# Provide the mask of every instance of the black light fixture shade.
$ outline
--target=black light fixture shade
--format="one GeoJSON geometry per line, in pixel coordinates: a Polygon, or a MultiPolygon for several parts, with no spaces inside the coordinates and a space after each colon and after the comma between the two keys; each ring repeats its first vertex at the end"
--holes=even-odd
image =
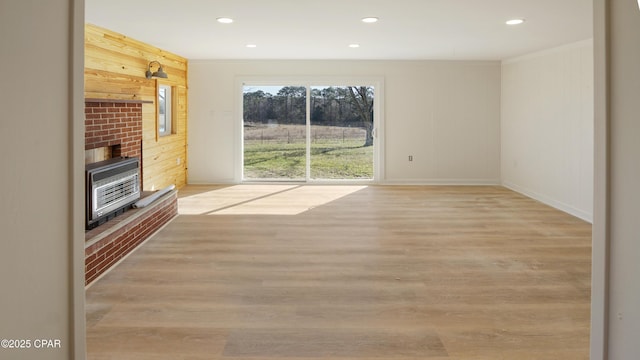
{"type": "Polygon", "coordinates": [[[157,78],[168,78],[168,76],[164,71],[162,65],[162,64],[157,61],[151,61],[148,66],[148,68],[145,74],[147,79],[150,79],[154,77],[157,78]],[[158,68],[156,72],[152,72],[151,69],[152,64],[155,64],[153,63],[157,64],[158,68]]]}

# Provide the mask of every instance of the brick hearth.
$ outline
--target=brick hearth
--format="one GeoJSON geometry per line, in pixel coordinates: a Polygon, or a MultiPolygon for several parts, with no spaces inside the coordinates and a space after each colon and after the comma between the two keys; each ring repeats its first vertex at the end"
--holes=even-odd
{"type": "Polygon", "coordinates": [[[85,233],[85,285],[89,285],[136,248],[169,221],[177,215],[177,191],[174,190],[164,195],[146,207],[139,209],[132,209],[102,225],[85,233]]]}

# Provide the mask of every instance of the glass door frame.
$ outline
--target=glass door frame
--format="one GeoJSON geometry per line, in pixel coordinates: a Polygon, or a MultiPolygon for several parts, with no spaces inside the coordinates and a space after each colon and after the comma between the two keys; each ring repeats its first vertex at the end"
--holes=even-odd
{"type": "Polygon", "coordinates": [[[236,89],[237,99],[235,120],[236,126],[235,136],[236,142],[234,158],[235,168],[235,183],[264,183],[273,182],[323,184],[373,184],[383,181],[384,165],[384,78],[380,76],[357,77],[349,76],[321,77],[294,77],[271,76],[267,77],[236,77],[236,89]],[[245,86],[304,86],[306,90],[306,160],[305,181],[291,180],[274,180],[244,179],[244,140],[243,91],[245,86]],[[373,153],[373,179],[312,179],[310,170],[311,162],[311,113],[310,109],[311,99],[311,89],[315,86],[370,86],[374,88],[375,94],[374,106],[373,153]]]}

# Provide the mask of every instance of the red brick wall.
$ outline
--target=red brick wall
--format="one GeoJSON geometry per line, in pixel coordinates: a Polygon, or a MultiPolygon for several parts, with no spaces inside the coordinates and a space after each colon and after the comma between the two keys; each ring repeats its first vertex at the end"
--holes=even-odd
{"type": "Polygon", "coordinates": [[[132,251],[152,234],[175,216],[177,215],[177,196],[174,191],[171,196],[155,202],[148,206],[153,209],[146,208],[133,210],[129,210],[125,215],[130,214],[126,219],[121,219],[122,223],[126,224],[104,238],[85,248],[85,283],[87,286],[126,255],[132,251]],[[140,212],[144,210],[147,212],[139,216],[135,216],[132,212],[140,212]]]}
{"type": "Polygon", "coordinates": [[[142,103],[125,103],[93,101],[85,101],[85,150],[120,145],[120,154],[113,154],[115,156],[138,157],[141,161],[142,143],[142,103]]]}

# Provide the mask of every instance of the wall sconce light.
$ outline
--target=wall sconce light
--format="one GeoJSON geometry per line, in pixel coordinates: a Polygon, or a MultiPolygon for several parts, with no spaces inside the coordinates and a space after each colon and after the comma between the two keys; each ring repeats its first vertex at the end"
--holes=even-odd
{"type": "Polygon", "coordinates": [[[163,68],[161,64],[157,61],[151,61],[148,66],[148,68],[146,72],[146,77],[147,79],[151,79],[152,77],[161,78],[168,78],[168,76],[163,70],[163,68]],[[156,72],[152,72],[151,69],[152,64],[155,64],[153,63],[157,64],[158,68],[156,72]]]}

